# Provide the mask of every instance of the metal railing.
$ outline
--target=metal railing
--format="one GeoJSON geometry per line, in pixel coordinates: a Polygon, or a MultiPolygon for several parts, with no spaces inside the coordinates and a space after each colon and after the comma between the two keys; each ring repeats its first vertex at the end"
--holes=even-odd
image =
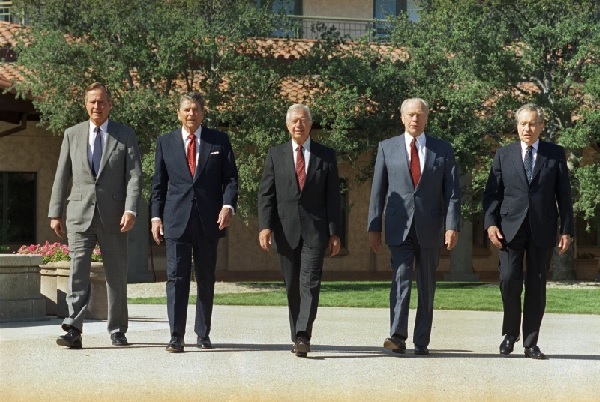
{"type": "Polygon", "coordinates": [[[308,16],[296,16],[288,15],[282,23],[280,28],[273,32],[273,36],[297,39],[323,39],[329,37],[337,37],[348,40],[358,40],[366,37],[370,41],[388,41],[389,39],[392,26],[390,22],[386,20],[342,18],[336,17],[308,16]]]}

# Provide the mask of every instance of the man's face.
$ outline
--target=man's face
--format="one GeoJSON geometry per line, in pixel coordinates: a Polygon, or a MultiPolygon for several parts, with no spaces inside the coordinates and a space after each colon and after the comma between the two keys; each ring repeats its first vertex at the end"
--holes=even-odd
{"type": "Polygon", "coordinates": [[[112,106],[107,94],[102,88],[97,88],[87,92],[85,102],[86,109],[90,118],[94,125],[99,126],[107,120],[112,106]]]}
{"type": "Polygon", "coordinates": [[[414,100],[410,102],[406,105],[404,110],[401,116],[402,121],[405,127],[405,131],[410,135],[414,137],[418,136],[424,132],[425,127],[427,123],[428,116],[427,111],[424,105],[419,101],[414,100]]]}
{"type": "Polygon", "coordinates": [[[194,133],[200,126],[203,120],[204,116],[204,111],[199,104],[200,103],[185,99],[180,105],[177,114],[179,120],[188,131],[190,133],[194,133]]]}
{"type": "Polygon", "coordinates": [[[529,146],[535,143],[538,139],[540,135],[544,128],[544,123],[537,121],[538,117],[536,112],[532,111],[524,110],[519,113],[517,121],[517,129],[519,136],[520,140],[529,146]]]}
{"type": "Polygon", "coordinates": [[[287,127],[292,139],[299,145],[303,145],[306,140],[308,139],[312,125],[307,114],[304,110],[298,109],[291,112],[288,120],[286,123],[287,127]]]}

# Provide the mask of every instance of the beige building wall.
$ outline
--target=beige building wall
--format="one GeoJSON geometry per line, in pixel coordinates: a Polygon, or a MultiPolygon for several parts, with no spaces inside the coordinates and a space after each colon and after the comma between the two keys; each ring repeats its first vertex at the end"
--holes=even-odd
{"type": "MultiPolygon", "coordinates": [[[[37,209],[36,213],[37,219],[36,237],[38,242],[44,242],[48,240],[52,242],[60,240],[49,227],[48,208],[54,176],[63,136],[54,136],[46,130],[36,126],[38,122],[28,122],[27,128],[23,131],[4,137],[0,137],[0,171],[11,172],[22,172],[37,173],[37,209]]],[[[0,121],[0,131],[15,127],[0,121]]]]}

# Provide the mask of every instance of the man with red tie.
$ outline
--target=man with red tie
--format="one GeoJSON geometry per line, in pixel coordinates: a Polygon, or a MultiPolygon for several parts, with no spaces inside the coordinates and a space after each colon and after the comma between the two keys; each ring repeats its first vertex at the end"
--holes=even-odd
{"type": "Polygon", "coordinates": [[[292,140],[269,149],[265,163],[263,175],[259,187],[258,202],[259,242],[262,250],[269,251],[273,237],[276,243],[287,293],[291,338],[293,343],[292,352],[299,357],[306,357],[310,349],[310,340],[318,305],[324,255],[335,256],[340,250],[341,209],[339,179],[335,151],[318,143],[310,138],[312,119],[309,108],[301,104],[294,104],[287,110],[286,124],[292,140]]]}
{"type": "Polygon", "coordinates": [[[428,102],[418,98],[404,100],[400,110],[406,133],[383,141],[379,145],[372,184],[368,220],[369,241],[374,252],[378,252],[381,244],[381,233],[385,222],[385,240],[391,251],[392,284],[390,295],[390,337],[383,342],[385,348],[397,353],[405,353],[413,266],[415,271],[418,290],[418,304],[413,338],[415,355],[428,355],[433,316],[433,305],[440,248],[443,242],[449,251],[456,246],[460,222],[460,192],[457,169],[452,148],[448,142],[424,134],[429,112],[428,102]]]}
{"type": "Polygon", "coordinates": [[[154,239],[159,245],[163,237],[166,242],[167,266],[167,306],[171,337],[166,349],[169,352],[183,352],[191,272],[192,254],[197,288],[195,330],[198,348],[209,349],[213,347],[209,337],[213,304],[218,239],[225,236],[225,228],[231,224],[238,197],[238,173],[231,145],[225,133],[201,126],[204,116],[204,99],[198,92],[191,92],[181,96],[177,115],[182,127],[160,137],[157,142],[154,174],[151,197],[152,233],[154,239]]]}

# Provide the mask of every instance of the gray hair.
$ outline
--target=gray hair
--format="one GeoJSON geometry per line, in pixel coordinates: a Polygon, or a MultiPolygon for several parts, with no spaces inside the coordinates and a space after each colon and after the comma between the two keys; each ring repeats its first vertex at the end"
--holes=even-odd
{"type": "Polygon", "coordinates": [[[302,110],[307,116],[309,121],[312,122],[312,116],[309,107],[303,104],[297,103],[290,106],[286,114],[286,123],[289,122],[292,113],[297,110],[302,110]]]}
{"type": "Polygon", "coordinates": [[[204,110],[205,102],[204,98],[203,97],[199,92],[195,91],[190,91],[192,92],[185,93],[180,96],[179,101],[179,108],[181,108],[181,106],[185,101],[189,101],[193,102],[198,103],[201,109],[204,110]]]}
{"type": "Polygon", "coordinates": [[[400,108],[400,113],[404,115],[405,110],[409,103],[416,101],[420,102],[425,107],[427,115],[428,115],[429,111],[429,106],[428,102],[421,98],[416,97],[414,98],[410,98],[403,101],[400,108]]]}
{"type": "Polygon", "coordinates": [[[515,113],[515,119],[518,124],[519,119],[519,115],[524,111],[537,113],[536,114],[536,122],[539,123],[543,123],[544,121],[544,109],[536,104],[532,103],[527,103],[519,108],[515,113]]]}

